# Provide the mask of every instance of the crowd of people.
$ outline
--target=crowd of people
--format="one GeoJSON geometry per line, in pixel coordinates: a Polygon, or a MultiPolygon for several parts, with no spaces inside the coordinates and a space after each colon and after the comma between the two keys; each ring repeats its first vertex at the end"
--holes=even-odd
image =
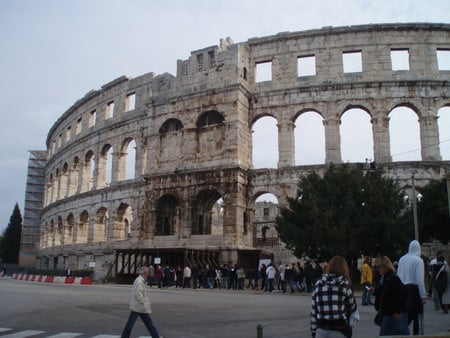
{"type": "Polygon", "coordinates": [[[280,264],[275,267],[272,263],[262,264],[257,268],[250,268],[246,270],[241,266],[224,264],[215,266],[211,264],[207,264],[203,267],[196,264],[176,267],[158,265],[149,267],[149,275],[147,281],[150,286],[156,286],[159,288],[166,288],[170,287],[181,288],[204,288],[209,289],[214,288],[240,290],[248,289],[255,290],[260,290],[266,292],[312,292],[313,284],[323,275],[323,267],[316,261],[307,261],[304,263],[280,264]]]}
{"type": "MultiPolygon", "coordinates": [[[[359,319],[359,312],[353,289],[347,260],[341,256],[335,256],[327,264],[321,265],[316,261],[290,264],[261,264],[258,268],[245,270],[239,265],[229,265],[215,266],[208,264],[202,267],[196,265],[172,268],[168,266],[149,266],[134,283],[141,283],[144,276],[148,286],[166,287],[185,288],[214,288],[240,290],[246,289],[257,290],[264,292],[310,292],[312,297],[311,308],[311,336],[316,338],[335,337],[352,337],[353,327],[359,319]]],[[[447,313],[450,305],[450,256],[446,262],[442,252],[438,252],[436,258],[426,264],[421,256],[421,248],[419,242],[414,240],[409,245],[408,252],[399,259],[398,264],[394,264],[388,256],[381,256],[374,259],[366,257],[361,267],[361,277],[360,281],[362,288],[361,306],[374,305],[377,312],[373,322],[379,326],[379,336],[404,335],[424,335],[424,307],[427,297],[432,297],[436,309],[447,313]],[[425,278],[428,278],[428,290],[425,289],[425,278]]],[[[131,314],[124,331],[123,337],[127,337],[139,313],[132,308],[131,314]]],[[[158,337],[157,332],[149,318],[141,316],[153,337],[158,337]]]]}
{"type": "MultiPolygon", "coordinates": [[[[372,305],[372,295],[375,295],[375,308],[377,312],[373,322],[379,326],[379,336],[410,335],[410,325],[413,335],[424,335],[424,307],[427,297],[425,286],[425,277],[429,278],[429,284],[428,297],[432,296],[435,303],[435,309],[447,313],[450,302],[450,257],[445,261],[442,252],[438,252],[436,258],[427,265],[421,257],[421,248],[419,242],[415,240],[409,244],[408,252],[401,257],[396,268],[388,256],[381,256],[376,258],[373,265],[370,257],[365,258],[361,268],[361,283],[363,290],[361,301],[362,306],[372,305]]],[[[316,282],[312,295],[311,324],[312,336],[316,338],[335,337],[352,337],[352,328],[359,316],[346,261],[343,257],[337,256],[330,261],[326,272],[320,280],[316,282]]]]}

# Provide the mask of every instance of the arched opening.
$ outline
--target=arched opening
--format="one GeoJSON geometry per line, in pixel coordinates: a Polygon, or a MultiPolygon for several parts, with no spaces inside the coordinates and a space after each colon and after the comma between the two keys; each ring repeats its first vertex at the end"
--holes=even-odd
{"type": "Polygon", "coordinates": [[[271,116],[264,116],[255,121],[252,126],[252,145],[253,167],[255,168],[277,168],[279,156],[278,151],[278,133],[277,120],[271,116]]]}
{"type": "Polygon", "coordinates": [[[99,166],[98,171],[99,175],[98,180],[98,187],[101,188],[109,186],[111,182],[112,176],[112,171],[113,151],[113,147],[109,144],[107,144],[102,147],[98,165],[99,166]]]}
{"type": "Polygon", "coordinates": [[[64,230],[64,244],[72,244],[73,240],[73,231],[75,222],[74,217],[72,213],[70,213],[67,218],[66,223],[64,230]]]}
{"type": "Polygon", "coordinates": [[[68,195],[68,186],[67,188],[68,182],[68,175],[69,167],[67,162],[66,161],[63,165],[63,166],[60,178],[60,197],[62,198],[66,198],[68,195]]]}
{"type": "Polygon", "coordinates": [[[117,218],[114,226],[113,235],[113,239],[125,239],[131,236],[131,226],[133,219],[133,211],[130,205],[125,203],[121,203],[117,211],[117,218]]]}
{"type": "Polygon", "coordinates": [[[89,222],[89,216],[88,212],[85,210],[80,214],[79,218],[77,230],[77,238],[76,243],[87,243],[88,226],[89,222]]]}
{"type": "Polygon", "coordinates": [[[341,137],[341,154],[343,162],[362,162],[373,161],[374,157],[373,137],[371,121],[371,117],[365,110],[358,108],[351,108],[353,109],[346,110],[341,117],[340,133],[341,137]]]}
{"type": "Polygon", "coordinates": [[[171,195],[164,195],[159,199],[157,203],[156,216],[155,235],[164,236],[173,235],[178,227],[179,221],[179,201],[175,196],[171,195]]]}
{"type": "Polygon", "coordinates": [[[214,211],[213,208],[215,205],[221,198],[220,194],[214,190],[204,190],[199,193],[194,199],[192,205],[192,235],[201,235],[212,234],[212,227],[214,211]]]}
{"type": "Polygon", "coordinates": [[[91,150],[86,153],[85,157],[83,175],[83,180],[82,178],[83,186],[83,192],[90,191],[93,187],[93,186],[95,167],[94,153],[91,150]]]}
{"type": "Polygon", "coordinates": [[[106,208],[104,207],[100,207],[97,211],[95,221],[93,235],[93,241],[96,242],[102,242],[107,240],[108,220],[109,222],[108,212],[106,208]]]}
{"type": "Polygon", "coordinates": [[[122,147],[121,165],[119,170],[124,172],[119,172],[119,176],[122,180],[135,179],[136,156],[136,143],[134,139],[128,138],[130,139],[126,139],[122,147]]]}
{"type": "Polygon", "coordinates": [[[56,245],[63,245],[64,243],[63,223],[61,216],[58,216],[57,222],[56,235],[56,245]]]}
{"type": "Polygon", "coordinates": [[[214,235],[223,235],[223,231],[224,211],[224,202],[223,198],[219,198],[214,204],[212,208],[211,223],[211,234],[214,235]]]}
{"type": "Polygon", "coordinates": [[[160,129],[160,136],[159,159],[161,162],[166,161],[179,160],[182,150],[182,145],[183,135],[182,131],[183,127],[182,123],[177,119],[172,118],[164,122],[160,129]]]}
{"type": "Polygon", "coordinates": [[[213,110],[205,112],[201,114],[197,121],[197,127],[199,128],[220,124],[224,122],[224,117],[220,112],[213,110]]]}
{"type": "Polygon", "coordinates": [[[390,145],[390,149],[393,162],[400,161],[421,161],[421,155],[420,128],[417,114],[410,107],[401,106],[393,109],[389,114],[389,123],[390,145]]]}
{"type": "Polygon", "coordinates": [[[75,194],[77,190],[78,185],[79,171],[79,165],[80,161],[78,157],[74,157],[74,159],[71,166],[69,176],[69,196],[71,196],[75,194]]]}
{"type": "Polygon", "coordinates": [[[449,125],[450,127],[450,107],[447,106],[442,108],[438,111],[438,115],[439,119],[438,118],[439,138],[439,144],[442,160],[450,160],[450,130],[449,125]]]}
{"type": "Polygon", "coordinates": [[[322,115],[314,111],[307,111],[300,114],[296,120],[294,133],[295,137],[295,165],[324,164],[326,156],[325,151],[325,135],[322,115]]]}
{"type": "Polygon", "coordinates": [[[256,198],[254,204],[254,220],[253,222],[255,234],[255,246],[260,247],[279,245],[279,237],[276,228],[276,218],[279,213],[279,206],[277,197],[271,193],[263,193],[256,198]]]}
{"type": "Polygon", "coordinates": [[[55,244],[55,228],[53,218],[50,222],[50,225],[48,231],[49,236],[48,237],[48,242],[47,247],[53,247],[55,244]]]}
{"type": "Polygon", "coordinates": [[[223,151],[223,148],[227,138],[226,130],[224,122],[224,116],[217,111],[208,111],[202,114],[197,121],[197,152],[200,153],[203,158],[211,160],[216,156],[220,157],[223,151]]]}
{"type": "Polygon", "coordinates": [[[164,134],[178,131],[183,129],[183,125],[181,121],[177,119],[173,118],[170,118],[163,123],[159,131],[160,134],[164,134]]]}

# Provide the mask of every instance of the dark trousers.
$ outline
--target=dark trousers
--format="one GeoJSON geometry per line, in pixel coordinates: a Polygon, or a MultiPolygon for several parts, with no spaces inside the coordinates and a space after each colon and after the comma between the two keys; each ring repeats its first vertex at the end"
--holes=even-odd
{"type": "Polygon", "coordinates": [[[129,338],[133,327],[138,317],[141,317],[150,334],[152,338],[159,338],[159,335],[157,330],[153,323],[149,313],[139,313],[131,310],[128,320],[122,333],[121,338],[129,338]]]}

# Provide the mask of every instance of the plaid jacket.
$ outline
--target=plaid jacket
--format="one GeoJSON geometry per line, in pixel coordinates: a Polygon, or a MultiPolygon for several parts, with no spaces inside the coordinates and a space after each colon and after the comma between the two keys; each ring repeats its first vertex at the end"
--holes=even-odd
{"type": "Polygon", "coordinates": [[[357,309],[356,302],[349,282],[340,274],[324,274],[321,279],[316,282],[312,295],[311,318],[311,331],[314,337],[319,323],[332,323],[340,322],[347,323],[349,314],[357,309]]]}

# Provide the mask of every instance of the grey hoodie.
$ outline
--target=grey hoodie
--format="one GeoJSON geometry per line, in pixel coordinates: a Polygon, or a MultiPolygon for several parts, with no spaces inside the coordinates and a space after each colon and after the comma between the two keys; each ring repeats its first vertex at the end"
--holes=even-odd
{"type": "Polygon", "coordinates": [[[408,253],[401,257],[399,261],[398,269],[397,274],[403,283],[404,284],[417,284],[421,298],[426,298],[425,286],[424,281],[424,265],[423,261],[420,256],[421,254],[421,250],[420,243],[416,240],[410,241],[408,253]]]}

